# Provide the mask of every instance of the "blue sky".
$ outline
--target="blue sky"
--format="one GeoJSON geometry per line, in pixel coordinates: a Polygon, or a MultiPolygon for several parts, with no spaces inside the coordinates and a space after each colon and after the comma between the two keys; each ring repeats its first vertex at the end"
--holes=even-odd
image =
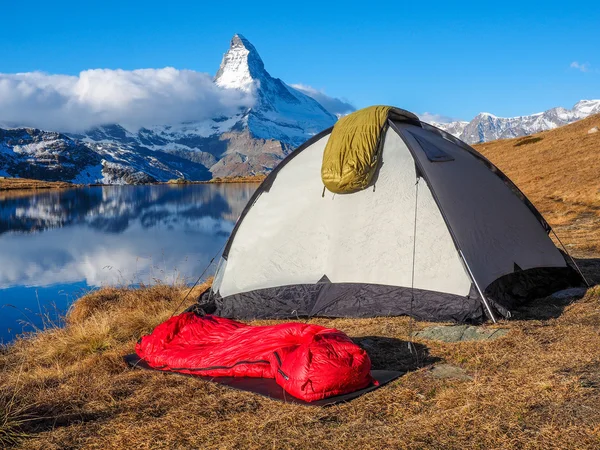
{"type": "Polygon", "coordinates": [[[254,1],[198,2],[148,0],[144,2],[103,0],[99,1],[47,1],[3,2],[0,32],[0,73],[39,71],[75,75],[83,70],[95,68],[127,69],[174,67],[214,74],[233,34],[242,33],[256,46],[271,74],[289,83],[300,83],[324,90],[327,94],[348,99],[357,107],[380,103],[396,105],[419,113],[426,111],[469,120],[480,111],[487,111],[504,117],[536,112],[558,105],[570,107],[581,98],[600,98],[600,7],[597,2],[461,2],[458,6],[450,2],[286,2],[258,4],[254,1]],[[576,61],[581,68],[570,67],[576,61]]]}

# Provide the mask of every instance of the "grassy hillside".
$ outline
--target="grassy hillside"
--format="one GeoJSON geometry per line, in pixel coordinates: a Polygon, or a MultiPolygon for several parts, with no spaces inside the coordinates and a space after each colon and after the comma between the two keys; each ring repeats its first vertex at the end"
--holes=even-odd
{"type": "MultiPolygon", "coordinates": [[[[82,448],[120,449],[125,448],[403,448],[473,449],[488,448],[525,449],[600,449],[600,289],[593,288],[577,303],[567,306],[561,316],[553,319],[566,305],[540,303],[523,312],[523,319],[500,325],[511,329],[507,336],[491,342],[445,343],[418,339],[419,362],[408,352],[406,341],[410,324],[407,318],[313,320],[309,321],[343,330],[368,349],[375,368],[411,371],[395,382],[348,404],[326,408],[313,408],[281,403],[194,379],[130,369],[123,364],[122,355],[133,351],[136,339],[170,316],[182,297],[183,290],[175,287],[155,287],[141,290],[103,289],[78,300],[65,328],[49,330],[19,341],[0,356],[0,438],[6,444],[13,437],[20,448],[43,449],[82,448]],[[466,378],[436,378],[430,365],[444,362],[464,369],[466,378]],[[534,312],[543,313],[544,320],[526,320],[534,312]]],[[[427,324],[416,323],[415,330],[427,324]]]]}
{"type": "MultiPolygon", "coordinates": [[[[325,408],[312,408],[282,403],[190,378],[127,369],[121,356],[133,351],[137,339],[170,316],[179,305],[179,312],[191,303],[193,295],[180,306],[186,288],[158,286],[141,290],[104,288],[78,300],[68,315],[66,327],[37,332],[0,351],[0,445],[34,449],[92,448],[269,448],[360,449],[364,448],[451,449],[599,449],[600,441],[600,287],[593,287],[580,301],[540,299],[517,313],[518,320],[485,327],[510,329],[507,335],[495,341],[448,343],[417,338],[418,359],[407,351],[409,329],[418,330],[430,325],[419,321],[411,326],[408,318],[348,319],[317,319],[309,321],[342,330],[368,350],[375,368],[409,371],[391,384],[347,404],[325,408]],[[439,377],[432,368],[444,363],[462,370],[461,376],[439,377]]],[[[597,159],[600,148],[600,133],[588,135],[587,130],[600,123],[600,117],[593,117],[564,128],[529,137],[479,145],[478,149],[488,156],[521,187],[571,248],[581,256],[587,278],[600,283],[598,209],[600,205],[597,159]]]]}
{"type": "Polygon", "coordinates": [[[588,134],[588,130],[600,125],[600,115],[596,115],[563,127],[530,136],[507,140],[501,140],[478,145],[474,147],[493,162],[515,182],[534,204],[564,242],[579,256],[600,253],[600,132],[588,134]]]}

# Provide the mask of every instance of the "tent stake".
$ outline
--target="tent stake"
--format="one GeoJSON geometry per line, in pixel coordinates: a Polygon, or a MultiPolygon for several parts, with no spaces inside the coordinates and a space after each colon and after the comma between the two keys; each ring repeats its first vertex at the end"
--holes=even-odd
{"type": "Polygon", "coordinates": [[[479,286],[466,260],[462,251],[463,250],[459,250],[459,252],[464,263],[470,275],[472,280],[476,287],[487,309],[491,319],[493,323],[497,323],[497,321],[487,300],[479,286]]]}

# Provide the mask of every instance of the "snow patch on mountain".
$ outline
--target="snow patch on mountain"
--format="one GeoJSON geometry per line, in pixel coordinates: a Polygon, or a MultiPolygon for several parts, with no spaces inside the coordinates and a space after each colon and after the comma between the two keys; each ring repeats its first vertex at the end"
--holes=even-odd
{"type": "Polygon", "coordinates": [[[103,164],[96,164],[82,167],[81,171],[74,177],[70,181],[76,184],[85,184],[104,183],[104,175],[102,174],[103,164]]]}
{"type": "Polygon", "coordinates": [[[258,87],[256,83],[266,72],[264,68],[264,64],[253,45],[241,35],[237,34],[232,38],[229,50],[224,54],[221,65],[215,77],[215,81],[216,85],[227,89],[235,89],[247,92],[252,92],[258,87]]]}
{"type": "Polygon", "coordinates": [[[431,121],[430,124],[447,132],[457,137],[461,135],[465,128],[470,122],[464,121],[442,122],[431,121]]]}
{"type": "Polygon", "coordinates": [[[580,115],[586,115],[586,116],[594,114],[600,113],[600,100],[582,100],[578,102],[578,103],[574,105],[573,111],[580,115]]]}

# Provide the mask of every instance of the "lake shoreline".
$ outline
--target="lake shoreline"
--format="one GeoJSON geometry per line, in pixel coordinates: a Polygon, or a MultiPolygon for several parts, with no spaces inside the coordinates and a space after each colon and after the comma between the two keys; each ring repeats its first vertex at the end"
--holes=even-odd
{"type": "MultiPolygon", "coordinates": [[[[54,189],[69,189],[87,187],[101,187],[116,186],[112,184],[95,183],[85,184],[77,184],[61,181],[46,181],[33,179],[4,177],[0,177],[0,192],[30,191],[54,189]]],[[[166,184],[171,185],[211,184],[244,183],[260,183],[267,177],[262,175],[254,175],[256,176],[213,178],[215,179],[200,181],[178,180],[171,180],[164,182],[145,183],[131,186],[150,185],[162,185],[166,184]]]]}
{"type": "Polygon", "coordinates": [[[0,191],[27,191],[36,190],[59,189],[65,189],[77,187],[82,187],[83,185],[60,181],[47,181],[32,179],[22,178],[0,177],[0,191]]]}

